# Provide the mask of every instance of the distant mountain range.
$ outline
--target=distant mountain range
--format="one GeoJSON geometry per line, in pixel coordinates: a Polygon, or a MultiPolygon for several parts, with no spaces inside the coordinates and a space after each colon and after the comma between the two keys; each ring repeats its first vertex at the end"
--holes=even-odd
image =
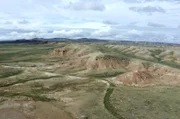
{"type": "Polygon", "coordinates": [[[140,41],[131,41],[119,40],[121,41],[113,40],[108,40],[88,38],[71,39],[67,38],[51,38],[47,39],[43,38],[35,38],[33,39],[22,39],[7,41],[0,41],[0,44],[6,44],[11,43],[16,44],[21,43],[25,44],[23,43],[27,44],[25,43],[30,44],[44,44],[52,42],[97,42],[102,43],[100,42],[105,43],[111,43],[126,44],[131,45],[131,44],[135,45],[133,44],[142,45],[161,45],[176,46],[180,46],[180,44],[173,43],[157,42],[140,41]]]}

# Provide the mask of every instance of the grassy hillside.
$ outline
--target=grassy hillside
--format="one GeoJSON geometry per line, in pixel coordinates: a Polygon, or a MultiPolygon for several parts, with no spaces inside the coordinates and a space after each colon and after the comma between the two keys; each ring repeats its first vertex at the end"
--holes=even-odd
{"type": "Polygon", "coordinates": [[[0,44],[0,114],[5,112],[3,110],[16,110],[29,119],[33,119],[44,118],[45,114],[49,119],[54,118],[58,115],[63,117],[66,119],[146,119],[180,119],[180,110],[179,106],[180,102],[180,92],[179,94],[180,77],[179,48],[166,46],[156,47],[148,45],[148,46],[112,44],[104,43],[65,43],[37,44],[0,44]],[[43,113],[48,110],[48,114],[43,113]]]}

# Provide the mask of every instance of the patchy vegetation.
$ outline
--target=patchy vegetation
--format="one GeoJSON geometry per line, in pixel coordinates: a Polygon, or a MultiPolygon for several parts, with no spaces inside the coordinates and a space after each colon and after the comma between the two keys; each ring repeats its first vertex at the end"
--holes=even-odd
{"type": "Polygon", "coordinates": [[[1,66],[0,67],[0,78],[5,78],[16,75],[20,74],[24,71],[20,69],[8,68],[1,66]]]}
{"type": "Polygon", "coordinates": [[[179,91],[179,87],[158,86],[152,87],[143,87],[145,88],[137,87],[130,87],[120,86],[115,89],[111,97],[111,103],[118,113],[122,115],[125,119],[137,118],[142,119],[164,118],[172,118],[177,119],[180,117],[179,110],[179,106],[178,106],[180,102],[179,99],[180,96],[178,92],[174,96],[175,92],[179,91]]]}
{"type": "MultiPolygon", "coordinates": [[[[180,115],[179,108],[178,106],[180,101],[179,89],[180,83],[180,61],[179,48],[166,46],[162,47],[131,45],[100,43],[65,43],[32,44],[10,44],[0,45],[0,107],[4,110],[20,110],[17,112],[21,113],[30,119],[39,119],[38,115],[42,115],[40,117],[45,118],[44,113],[48,111],[48,116],[52,118],[57,116],[67,119],[137,119],[145,119],[168,118],[179,119],[180,115]]],[[[4,112],[0,109],[0,114],[4,112]]]]}

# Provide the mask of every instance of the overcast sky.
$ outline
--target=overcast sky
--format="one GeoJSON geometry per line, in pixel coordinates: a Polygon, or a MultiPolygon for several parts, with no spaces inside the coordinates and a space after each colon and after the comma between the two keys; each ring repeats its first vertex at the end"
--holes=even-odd
{"type": "Polygon", "coordinates": [[[27,38],[25,39],[38,38],[55,38],[53,37],[78,38],[84,37],[91,38],[97,38],[115,40],[147,41],[169,42],[180,43],[180,0],[0,0],[0,40],[9,40],[20,39],[27,38]]]}

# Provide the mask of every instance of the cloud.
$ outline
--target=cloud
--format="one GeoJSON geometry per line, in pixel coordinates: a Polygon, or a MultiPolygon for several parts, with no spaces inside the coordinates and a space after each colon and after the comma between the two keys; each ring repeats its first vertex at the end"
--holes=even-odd
{"type": "Polygon", "coordinates": [[[180,3],[180,1],[178,0],[123,0],[123,2],[130,3],[141,3],[154,2],[158,1],[163,2],[163,1],[168,2],[180,3]]]}
{"type": "Polygon", "coordinates": [[[52,37],[60,37],[73,38],[82,37],[86,37],[83,35],[87,35],[85,34],[85,30],[79,29],[72,29],[70,30],[56,30],[51,33],[52,37]]]}
{"type": "Polygon", "coordinates": [[[111,21],[107,20],[104,20],[103,23],[109,25],[118,25],[118,23],[116,22],[111,21]]]}
{"type": "Polygon", "coordinates": [[[179,22],[180,17],[178,14],[180,10],[179,4],[177,4],[179,0],[50,0],[52,1],[46,0],[28,0],[24,3],[23,0],[0,0],[0,40],[5,39],[31,38],[36,37],[46,38],[61,37],[66,37],[70,38],[81,37],[109,39],[122,40],[147,40],[149,41],[158,39],[164,41],[166,40],[167,42],[177,40],[180,42],[180,36],[178,32],[177,25],[179,22]],[[166,38],[166,34],[168,34],[168,38],[166,38]]]}
{"type": "Polygon", "coordinates": [[[142,35],[142,31],[139,31],[134,29],[127,32],[129,33],[127,34],[140,36],[142,35]]]}
{"type": "Polygon", "coordinates": [[[69,9],[77,11],[89,10],[94,11],[104,11],[105,10],[105,6],[101,3],[97,1],[98,2],[86,1],[81,1],[77,2],[71,2],[66,6],[64,7],[67,9],[69,9]]]}
{"type": "Polygon", "coordinates": [[[22,39],[26,38],[29,39],[36,38],[37,36],[36,32],[33,32],[21,33],[14,31],[10,33],[9,33],[6,35],[0,35],[0,40],[9,40],[22,39]]]}
{"type": "MultiPolygon", "coordinates": [[[[0,36],[4,36],[3,35],[8,37],[9,33],[14,32],[22,33],[35,32],[34,30],[30,30],[18,29],[4,28],[0,28],[0,36]]],[[[15,38],[15,37],[14,36],[14,38],[15,38]]]]}
{"type": "Polygon", "coordinates": [[[91,34],[87,31],[89,30],[79,29],[62,29],[62,30],[46,31],[40,30],[42,31],[26,31],[22,32],[12,31],[8,33],[3,33],[3,35],[0,35],[0,40],[9,40],[22,39],[26,39],[41,38],[78,38],[85,37],[89,34],[91,34]]]}
{"type": "Polygon", "coordinates": [[[156,23],[150,22],[149,21],[147,25],[151,27],[165,27],[165,25],[156,23]]]}
{"type": "Polygon", "coordinates": [[[147,6],[143,7],[130,7],[129,9],[135,12],[144,13],[152,14],[153,13],[157,12],[162,13],[166,13],[165,9],[161,8],[163,7],[157,6],[147,6]]]}
{"type": "Polygon", "coordinates": [[[107,39],[111,39],[115,38],[115,37],[118,33],[118,31],[117,30],[112,28],[113,27],[108,26],[106,27],[105,27],[101,29],[93,30],[95,31],[91,32],[91,36],[92,38],[95,37],[93,38],[107,39]]]}
{"type": "Polygon", "coordinates": [[[118,36],[121,40],[134,41],[141,41],[156,42],[163,42],[176,43],[180,43],[179,41],[180,39],[177,35],[173,35],[164,33],[160,33],[146,32],[141,32],[141,35],[135,34],[122,34],[119,36],[118,36]]]}
{"type": "Polygon", "coordinates": [[[180,24],[179,24],[177,28],[180,28],[180,24]]]}
{"type": "Polygon", "coordinates": [[[139,3],[143,1],[141,0],[123,0],[123,2],[132,3],[139,3]]]}
{"type": "Polygon", "coordinates": [[[7,21],[3,23],[6,25],[10,25],[14,23],[13,22],[7,21]]]}
{"type": "Polygon", "coordinates": [[[20,24],[27,24],[31,23],[27,20],[22,20],[17,22],[20,24]]]}
{"type": "Polygon", "coordinates": [[[50,31],[46,31],[42,30],[38,31],[25,31],[23,32],[19,30],[20,31],[9,31],[9,33],[4,33],[0,35],[0,40],[8,40],[23,39],[42,38],[73,38],[71,39],[80,38],[84,38],[82,37],[91,38],[95,38],[113,40],[119,40],[138,41],[144,41],[163,42],[173,42],[180,43],[180,35],[178,34],[178,30],[175,34],[174,32],[173,34],[166,31],[165,32],[149,31],[137,29],[131,29],[127,28],[125,29],[121,29],[109,26],[110,27],[105,27],[101,29],[65,29],[50,31]]]}

